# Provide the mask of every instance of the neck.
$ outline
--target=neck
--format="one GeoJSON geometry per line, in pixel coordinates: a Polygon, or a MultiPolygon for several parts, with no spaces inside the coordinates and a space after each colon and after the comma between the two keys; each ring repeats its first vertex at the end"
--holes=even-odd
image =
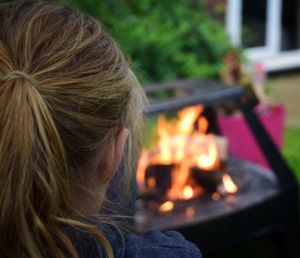
{"type": "Polygon", "coordinates": [[[96,188],[95,186],[85,187],[80,186],[76,188],[73,194],[73,199],[76,207],[78,211],[82,214],[87,216],[100,214],[99,213],[106,193],[107,185],[108,184],[104,185],[98,185],[96,188]]]}

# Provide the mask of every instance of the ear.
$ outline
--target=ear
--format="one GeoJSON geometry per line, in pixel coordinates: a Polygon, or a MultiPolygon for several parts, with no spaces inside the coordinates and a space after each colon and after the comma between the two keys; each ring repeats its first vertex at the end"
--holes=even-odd
{"type": "Polygon", "coordinates": [[[104,160],[101,165],[100,163],[98,169],[99,172],[101,183],[108,183],[112,178],[118,169],[122,160],[122,159],[127,138],[128,138],[129,132],[127,128],[123,128],[116,136],[112,143],[107,149],[104,160]]]}

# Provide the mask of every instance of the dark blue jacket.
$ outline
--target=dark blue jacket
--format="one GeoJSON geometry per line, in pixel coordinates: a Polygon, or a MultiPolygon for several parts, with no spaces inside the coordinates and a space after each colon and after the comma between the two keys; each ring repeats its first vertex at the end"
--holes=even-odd
{"type": "MultiPolygon", "coordinates": [[[[175,257],[186,258],[201,258],[202,256],[199,250],[195,245],[188,241],[180,234],[174,231],[163,233],[156,231],[150,231],[142,235],[129,235],[124,237],[116,227],[110,226],[101,226],[101,228],[109,240],[114,251],[115,258],[171,258],[175,257]]],[[[67,231],[78,252],[80,258],[96,258],[105,257],[100,245],[95,238],[79,230],[69,228],[67,231]]]]}

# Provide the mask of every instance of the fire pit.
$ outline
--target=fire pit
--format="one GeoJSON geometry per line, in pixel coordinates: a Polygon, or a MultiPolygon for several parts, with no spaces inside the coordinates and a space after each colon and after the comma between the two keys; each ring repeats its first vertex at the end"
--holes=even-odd
{"type": "MultiPolygon", "coordinates": [[[[231,158],[228,164],[229,175],[235,180],[236,184],[241,187],[238,191],[236,185],[231,183],[224,184],[225,188],[223,191],[204,194],[195,198],[191,198],[187,201],[166,201],[161,204],[158,211],[147,207],[140,207],[137,214],[137,228],[140,232],[150,229],[158,229],[162,230],[177,229],[187,226],[192,226],[198,223],[203,223],[217,219],[226,216],[254,205],[260,203],[276,194],[279,190],[279,186],[275,177],[265,169],[247,162],[231,158]],[[240,177],[242,173],[244,178],[240,177]]],[[[221,182],[220,186],[224,186],[221,182]]]]}
{"type": "Polygon", "coordinates": [[[135,218],[137,231],[141,232],[151,229],[169,230],[176,229],[183,233],[185,237],[199,245],[204,253],[208,253],[261,233],[278,231],[283,232],[289,232],[288,236],[292,239],[298,224],[298,196],[297,185],[293,175],[258,119],[249,106],[243,91],[240,87],[227,88],[217,83],[203,80],[190,80],[153,86],[146,89],[149,97],[163,90],[173,90],[173,95],[181,95],[164,101],[158,101],[152,100],[145,112],[149,115],[158,115],[155,138],[150,147],[144,149],[140,158],[137,171],[138,198],[135,218]],[[234,101],[238,105],[272,169],[267,169],[243,160],[238,159],[228,154],[228,141],[219,133],[214,108],[219,104],[227,101],[234,101]],[[168,118],[166,114],[174,111],[178,113],[168,118]]]}

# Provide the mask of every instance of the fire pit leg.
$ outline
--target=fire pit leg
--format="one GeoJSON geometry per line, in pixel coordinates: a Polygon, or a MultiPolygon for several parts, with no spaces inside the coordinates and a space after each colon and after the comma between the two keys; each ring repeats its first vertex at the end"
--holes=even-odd
{"type": "Polygon", "coordinates": [[[281,186],[282,195],[289,196],[285,199],[286,211],[285,232],[282,233],[284,238],[285,248],[289,253],[290,256],[294,249],[299,252],[296,240],[298,237],[300,225],[299,224],[299,212],[298,208],[295,209],[294,207],[298,207],[299,203],[299,194],[297,182],[292,172],[280,154],[280,153],[267,132],[258,118],[249,105],[247,99],[243,97],[237,101],[238,105],[239,105],[241,110],[250,129],[262,151],[265,157],[269,163],[278,179],[278,181],[281,186]],[[289,210],[293,210],[293,212],[289,212],[289,210]]]}
{"type": "Polygon", "coordinates": [[[291,184],[296,185],[296,181],[292,172],[289,168],[286,163],[281,156],[277,148],[270,137],[266,130],[248,103],[248,100],[244,97],[240,98],[242,99],[237,100],[237,104],[238,104],[251,131],[255,138],[269,164],[278,178],[280,183],[283,187],[287,186],[291,186],[291,184]]]}

